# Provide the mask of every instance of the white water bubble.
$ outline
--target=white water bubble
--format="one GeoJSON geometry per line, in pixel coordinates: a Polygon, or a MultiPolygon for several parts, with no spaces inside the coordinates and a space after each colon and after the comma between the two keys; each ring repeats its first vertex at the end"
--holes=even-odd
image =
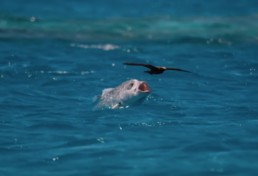
{"type": "Polygon", "coordinates": [[[59,160],[59,157],[57,156],[55,157],[54,158],[53,156],[52,161],[55,162],[59,160]]]}
{"type": "Polygon", "coordinates": [[[36,17],[32,16],[31,18],[30,16],[30,22],[35,22],[36,21],[36,17]]]}
{"type": "Polygon", "coordinates": [[[104,138],[100,137],[96,139],[98,140],[96,141],[99,141],[101,143],[105,143],[104,138]]]}

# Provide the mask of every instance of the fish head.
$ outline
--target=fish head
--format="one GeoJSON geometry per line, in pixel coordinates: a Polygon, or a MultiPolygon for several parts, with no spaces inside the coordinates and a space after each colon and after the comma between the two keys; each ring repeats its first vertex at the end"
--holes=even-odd
{"type": "Polygon", "coordinates": [[[128,105],[135,104],[133,103],[137,102],[141,100],[144,100],[150,92],[150,89],[148,85],[145,81],[141,81],[136,79],[132,79],[127,81],[123,83],[122,84],[122,85],[117,87],[116,89],[119,90],[119,97],[121,104],[128,105]]]}

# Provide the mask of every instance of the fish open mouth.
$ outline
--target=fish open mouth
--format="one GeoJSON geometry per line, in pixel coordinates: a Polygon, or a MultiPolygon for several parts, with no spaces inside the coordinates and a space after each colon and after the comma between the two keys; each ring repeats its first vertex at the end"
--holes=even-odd
{"type": "Polygon", "coordinates": [[[149,93],[150,91],[149,87],[148,87],[147,83],[143,82],[139,85],[139,88],[138,89],[142,92],[144,92],[149,93]]]}

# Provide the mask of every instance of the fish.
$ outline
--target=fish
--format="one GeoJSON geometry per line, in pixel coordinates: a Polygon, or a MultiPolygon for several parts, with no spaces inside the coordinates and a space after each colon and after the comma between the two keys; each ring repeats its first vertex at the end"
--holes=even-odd
{"type": "Polygon", "coordinates": [[[112,88],[107,88],[102,91],[101,95],[98,95],[96,99],[95,97],[97,103],[94,109],[112,109],[127,108],[134,105],[138,104],[144,101],[144,100],[149,94],[151,92],[149,86],[145,81],[141,81],[136,79],[131,79],[129,80],[124,82],[116,87],[112,88]]]}

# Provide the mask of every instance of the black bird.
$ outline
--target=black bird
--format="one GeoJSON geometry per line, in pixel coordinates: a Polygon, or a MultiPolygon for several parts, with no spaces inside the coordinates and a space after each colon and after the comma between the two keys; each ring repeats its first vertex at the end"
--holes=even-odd
{"type": "Polygon", "coordinates": [[[150,64],[133,63],[131,63],[125,62],[127,63],[123,63],[126,65],[133,66],[141,66],[149,68],[150,70],[145,71],[146,73],[153,74],[160,74],[164,72],[166,70],[172,70],[186,72],[192,73],[189,71],[177,68],[170,68],[158,66],[154,66],[150,64]]]}

